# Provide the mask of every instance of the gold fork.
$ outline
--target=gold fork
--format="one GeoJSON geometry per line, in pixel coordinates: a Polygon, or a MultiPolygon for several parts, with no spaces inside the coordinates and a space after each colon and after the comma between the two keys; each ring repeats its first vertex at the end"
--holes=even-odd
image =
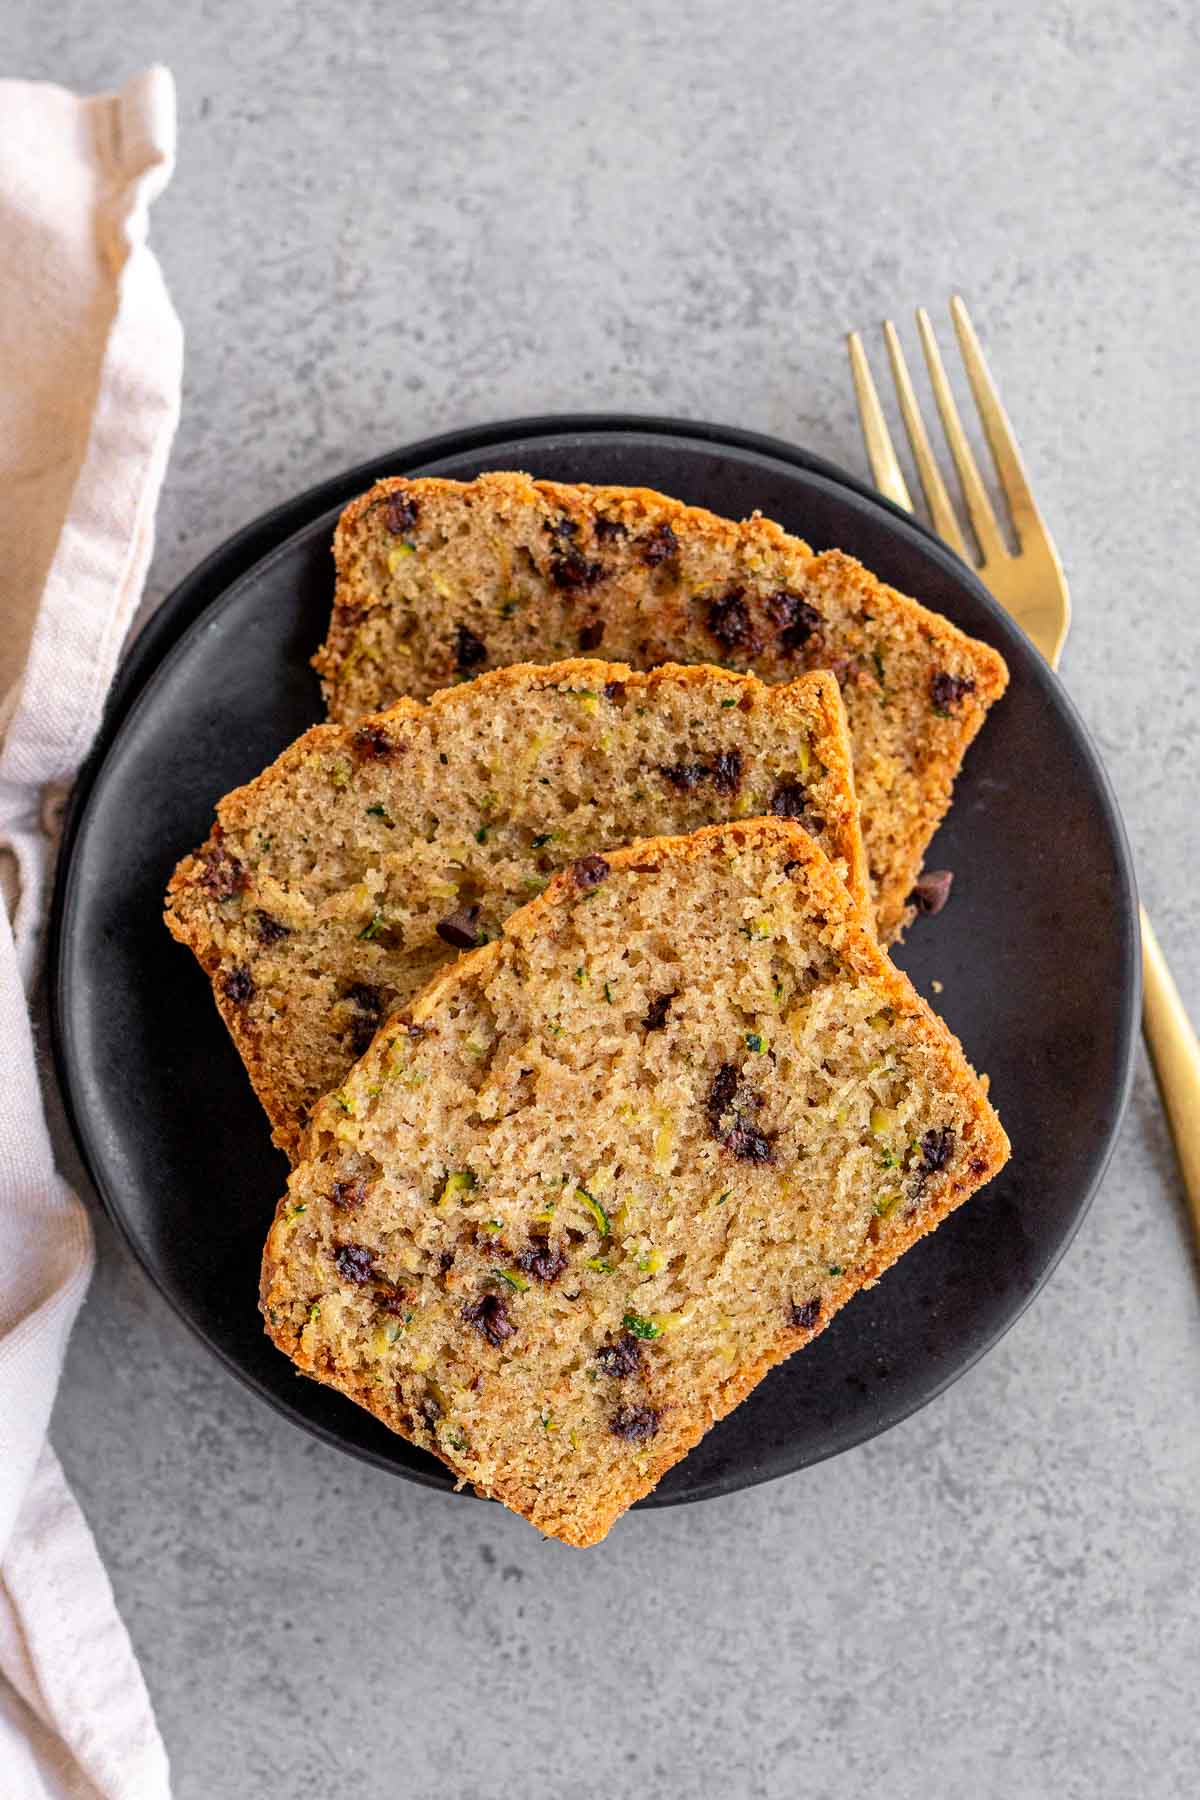
{"type": "MultiPolygon", "coordinates": [[[[899,404],[934,529],[964,561],[975,563],[983,580],[1054,669],[1058,666],[1070,619],[1068,588],[1055,546],[1034,501],[1018,448],[962,298],[952,297],[951,314],[966,372],[1011,518],[1016,545],[1014,553],[1006,545],[962,424],[927,311],[918,308],[917,325],[936,403],[979,553],[976,559],[968,549],[931,448],[895,326],[887,320],[883,330],[899,404]]],[[[1200,1235],[1200,1046],[1145,911],[1140,909],[1144,980],[1143,1028],[1173,1136],[1196,1231],[1200,1235]]],[[[868,456],[877,486],[885,496],[910,512],[913,505],[882,409],[859,332],[850,332],[847,342],[868,456]]]]}

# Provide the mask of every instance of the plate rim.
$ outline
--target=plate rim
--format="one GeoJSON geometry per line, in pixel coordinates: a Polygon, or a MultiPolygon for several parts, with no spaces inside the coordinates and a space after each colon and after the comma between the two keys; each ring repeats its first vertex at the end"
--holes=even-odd
{"type": "MultiPolygon", "coordinates": [[[[373,482],[385,466],[392,473],[418,472],[445,459],[540,437],[628,435],[681,439],[706,448],[733,449],[766,457],[847,490],[891,517],[903,535],[910,532],[983,602],[1001,637],[1024,635],[971,568],[923,523],[830,460],[778,438],[709,422],[629,414],[543,414],[443,433],[361,463],[312,486],[254,518],[219,544],[165,596],[124,657],[109,691],[100,733],[75,782],[64,819],[47,930],[45,965],[52,1057],[71,1135],[94,1191],[123,1244],[172,1310],[241,1385],[301,1429],[359,1460],[438,1492],[457,1493],[439,1464],[427,1470],[398,1463],[366,1445],[354,1443],[264,1386],[178,1303],[135,1236],[105,1178],[83,1106],[77,1104],[68,1027],[68,942],[76,882],[75,848],[108,756],[201,622],[322,517],[373,482]]],[[[1142,973],[1136,933],[1137,890],[1131,849],[1112,782],[1080,712],[1056,672],[1042,666],[1046,690],[1064,716],[1101,798],[1118,862],[1122,979],[1118,1021],[1119,1053],[1109,1131],[1069,1225],[1030,1287],[996,1328],[982,1338],[933,1385],[889,1415],[882,1427],[852,1430],[791,1470],[752,1468],[689,1493],[653,1492],[637,1503],[641,1509],[691,1504],[799,1472],[880,1436],[936,1400],[995,1348],[1049,1282],[1086,1219],[1111,1162],[1126,1114],[1135,1074],[1142,973]]]]}

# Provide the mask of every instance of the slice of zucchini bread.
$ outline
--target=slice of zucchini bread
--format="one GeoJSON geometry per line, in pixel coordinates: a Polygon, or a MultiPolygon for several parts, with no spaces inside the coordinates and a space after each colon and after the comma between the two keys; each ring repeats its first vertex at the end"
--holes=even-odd
{"type": "Polygon", "coordinates": [[[316,657],[331,717],[346,722],[408,693],[419,697],[484,669],[522,661],[547,662],[597,648],[642,669],[663,662],[719,661],[778,683],[812,667],[832,670],[840,682],[850,722],[859,802],[880,936],[889,943],[905,925],[926,848],[950,801],[953,781],[989,707],[1007,685],[1007,668],[996,652],[878,580],[852,558],[834,551],[820,555],[760,516],[736,524],[644,489],[561,485],[498,472],[466,484],[438,479],[385,479],[345,509],[335,533],[336,596],[328,638],[316,657]]]}
{"type": "Polygon", "coordinates": [[[835,680],[819,673],[776,688],[713,668],[665,667],[648,674],[594,659],[499,671],[421,704],[409,699],[352,727],[320,725],[295,742],[260,778],[221,801],[208,843],[178,866],[168,890],[166,924],[198,957],[282,1148],[290,1154],[314,1100],[336,1086],[391,1010],[404,1005],[443,963],[496,932],[503,918],[547,884],[551,872],[583,854],[644,835],[685,832],[715,821],[769,812],[798,818],[815,834],[868,917],[864,865],[844,715],[835,680]]]}
{"type": "Polygon", "coordinates": [[[795,822],[760,818],[581,858],[506,922],[501,937],[451,966],[383,1030],[337,1092],[318,1103],[266,1247],[260,1298],[269,1335],[305,1372],[344,1392],[470,1482],[569,1544],[592,1544],[779,1361],[810,1339],[848,1299],[1001,1168],[1008,1140],[956,1041],[874,943],[825,857],[795,822]]]}

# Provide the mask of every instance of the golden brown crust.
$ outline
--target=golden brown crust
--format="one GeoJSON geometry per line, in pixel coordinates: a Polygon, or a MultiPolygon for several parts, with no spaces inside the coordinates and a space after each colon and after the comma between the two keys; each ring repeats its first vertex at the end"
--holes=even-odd
{"type": "MultiPolygon", "coordinates": [[[[843,1279],[824,1288],[818,1318],[783,1328],[761,1355],[673,1416],[639,1466],[631,1462],[618,1493],[563,1490],[498,1470],[476,1485],[568,1544],[597,1543],[623,1509],[647,1492],[717,1419],[728,1413],[772,1367],[812,1338],[860,1288],[871,1283],[1005,1164],[1009,1142],[957,1042],[863,928],[833,870],[802,829],[785,820],[754,820],[704,829],[689,837],[650,840],[605,855],[613,876],[687,870],[738,851],[758,852],[781,863],[797,891],[798,912],[811,919],[821,942],[891,1010],[905,1046],[936,1074],[938,1092],[970,1121],[969,1140],[957,1161],[930,1174],[920,1205],[886,1223],[843,1279]]],[[[572,911],[582,905],[578,883],[566,870],[537,898],[508,919],[500,939],[463,957],[432,981],[411,1009],[412,1027],[431,1033],[474,993],[488,991],[510,956],[556,942],[572,911]]],[[[269,1335],[306,1372],[349,1393],[388,1425],[435,1451],[461,1478],[463,1470],[441,1444],[406,1428],[386,1390],[364,1383],[353,1372],[310,1353],[285,1310],[290,1299],[291,1212],[287,1196],[280,1202],[263,1257],[262,1302],[269,1335]]],[[[315,1113],[302,1149],[303,1156],[317,1158],[339,1132],[339,1111],[327,1100],[315,1113]]],[[[292,1197],[309,1193],[303,1166],[292,1179],[292,1197]]]]}
{"type": "Polygon", "coordinates": [[[836,669],[849,715],[868,856],[881,938],[894,940],[910,917],[909,896],[930,838],[944,814],[962,758],[1008,678],[998,653],[880,581],[850,557],[835,551],[820,554],[759,515],[736,523],[646,489],[536,482],[519,473],[492,473],[466,484],[432,478],[383,480],[345,509],[333,539],[338,586],[329,635],[315,658],[332,718],[352,719],[397,691],[425,693],[452,675],[452,631],[465,625],[484,666],[566,654],[563,641],[586,618],[605,630],[604,649],[639,667],[662,661],[723,660],[773,681],[789,679],[800,667],[836,669]],[[416,508],[411,551],[390,574],[387,545],[397,542],[383,523],[390,496],[416,508]],[[649,566],[639,549],[664,530],[673,535],[679,559],[649,566]],[[822,621],[809,641],[790,608],[802,595],[822,621]],[[710,601],[721,594],[738,596],[739,611],[713,630],[710,601]],[[567,573],[582,584],[577,592],[554,585],[565,545],[578,560],[567,573]],[[931,687],[940,676],[950,681],[947,704],[937,705],[931,687]],[[520,601],[493,604],[507,590],[520,590],[520,601]],[[601,525],[621,530],[619,541],[597,534],[601,525]]]}

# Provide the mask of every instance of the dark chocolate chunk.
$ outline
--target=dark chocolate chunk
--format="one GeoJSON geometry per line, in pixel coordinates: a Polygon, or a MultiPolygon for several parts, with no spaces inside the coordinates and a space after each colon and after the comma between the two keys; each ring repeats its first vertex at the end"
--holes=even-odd
{"type": "Polygon", "coordinates": [[[507,1302],[502,1296],[488,1292],[463,1308],[463,1318],[482,1334],[493,1347],[498,1347],[515,1334],[516,1328],[509,1315],[507,1302]]]}
{"type": "Polygon", "coordinates": [[[651,1031],[664,1028],[669,1008],[678,990],[656,996],[641,1023],[646,1031],[651,1031]]]}
{"type": "Polygon", "coordinates": [[[740,1085],[736,1065],[726,1062],[717,1072],[710,1086],[706,1107],[711,1135],[740,1160],[761,1163],[772,1162],[774,1155],[772,1138],[758,1128],[747,1115],[762,1106],[761,1096],[740,1085]]]}
{"type": "Polygon", "coordinates": [[[624,1332],[613,1341],[601,1346],[596,1352],[596,1360],[605,1374],[618,1379],[623,1379],[638,1373],[642,1366],[643,1356],[641,1344],[630,1332],[624,1332]]]}
{"type": "Polygon", "coordinates": [[[219,901],[228,901],[246,889],[249,883],[249,875],[241,861],[219,845],[203,853],[200,880],[201,887],[219,901]]]}
{"type": "Polygon", "coordinates": [[[257,916],[257,929],[260,942],[265,946],[274,945],[290,934],[289,929],[266,912],[260,910],[257,916]]]}
{"type": "Polygon", "coordinates": [[[744,590],[740,587],[732,589],[724,596],[710,603],[706,621],[708,630],[724,649],[753,652],[761,648],[761,641],[755,630],[751,616],[743,597],[744,590]]]}
{"type": "Polygon", "coordinates": [[[818,1322],[821,1312],[822,1304],[820,1296],[816,1296],[802,1303],[793,1303],[791,1307],[790,1321],[793,1327],[808,1330],[818,1322]]]}
{"type": "Polygon", "coordinates": [[[602,641],[605,633],[606,625],[605,620],[593,620],[581,628],[578,634],[578,646],[581,652],[589,652],[598,648],[602,641]]]}
{"type": "Polygon", "coordinates": [[[975,683],[972,678],[955,676],[945,671],[938,671],[932,676],[930,689],[933,706],[940,712],[950,712],[964,696],[974,691],[975,683]]]}
{"type": "Polygon", "coordinates": [[[603,856],[596,853],[591,853],[573,862],[571,866],[571,873],[576,884],[580,888],[585,890],[597,888],[611,873],[610,866],[603,856]]]}
{"type": "Polygon", "coordinates": [[[401,489],[389,493],[384,504],[386,528],[394,535],[402,535],[411,530],[417,520],[419,510],[417,501],[401,489]]]}
{"type": "Polygon", "coordinates": [[[523,1272],[546,1284],[554,1283],[568,1267],[568,1259],[561,1247],[551,1246],[545,1239],[532,1239],[529,1247],[516,1258],[517,1265],[523,1272]]]}
{"type": "Polygon", "coordinates": [[[374,1253],[364,1246],[351,1243],[337,1246],[332,1253],[339,1276],[344,1280],[354,1285],[363,1285],[374,1277],[374,1253]]]}
{"type": "Polygon", "coordinates": [[[921,1161],[918,1170],[923,1176],[938,1172],[945,1168],[952,1158],[955,1140],[955,1132],[952,1126],[929,1129],[921,1139],[921,1161]]]}
{"type": "Polygon", "coordinates": [[[771,1163],[774,1157],[773,1145],[769,1136],[739,1116],[722,1141],[731,1153],[741,1160],[757,1163],[771,1163]]]}
{"type": "Polygon", "coordinates": [[[722,1118],[731,1109],[738,1087],[738,1071],[733,1063],[725,1063],[718,1069],[711,1083],[706,1108],[714,1136],[719,1136],[719,1129],[722,1118]]]}
{"type": "Polygon", "coordinates": [[[247,1004],[253,997],[255,990],[253,979],[248,969],[242,966],[236,966],[223,974],[221,981],[222,990],[228,1000],[237,1005],[247,1004]]]}
{"type": "Polygon", "coordinates": [[[659,770],[663,777],[678,791],[682,793],[691,792],[703,782],[709,778],[712,772],[708,765],[701,762],[688,764],[662,765],[659,770]]]}
{"type": "Polygon", "coordinates": [[[578,523],[565,514],[553,522],[546,521],[545,529],[550,536],[561,542],[572,540],[578,535],[579,527],[578,523]]]}
{"type": "Polygon", "coordinates": [[[908,904],[914,906],[920,914],[932,916],[941,912],[948,900],[954,880],[953,870],[923,870],[908,897],[908,904]]]}
{"type": "Polygon", "coordinates": [[[647,567],[654,567],[678,555],[679,545],[675,534],[669,524],[663,522],[654,528],[640,544],[640,559],[647,567]]]}
{"type": "Polygon", "coordinates": [[[773,815],[804,822],[808,800],[807,790],[801,783],[792,781],[780,781],[775,787],[770,798],[770,810],[773,815]]]}
{"type": "Polygon", "coordinates": [[[622,540],[628,537],[628,528],[618,520],[612,519],[599,515],[595,520],[594,527],[596,538],[602,541],[622,540]]]}
{"type": "Polygon", "coordinates": [[[740,787],[742,778],[742,757],[740,751],[734,750],[719,753],[714,760],[712,771],[715,790],[723,794],[735,794],[740,787]]]}
{"type": "Polygon", "coordinates": [[[486,644],[466,626],[460,623],[456,628],[455,641],[455,665],[458,672],[463,673],[485,662],[488,654],[486,644]]]}
{"type": "Polygon", "coordinates": [[[409,1314],[411,1298],[405,1289],[396,1287],[379,1295],[379,1306],[385,1314],[402,1318],[409,1314]]]}
{"type": "Polygon", "coordinates": [[[384,727],[377,724],[363,724],[354,731],[352,742],[354,751],[360,761],[388,761],[395,755],[400,747],[393,741],[384,727]]]}
{"type": "Polygon", "coordinates": [[[618,704],[624,700],[626,693],[626,687],[624,683],[619,681],[612,681],[605,684],[603,690],[604,698],[613,704],[618,704]]]}
{"type": "Polygon", "coordinates": [[[771,594],[765,602],[767,612],[778,628],[780,647],[786,653],[794,653],[803,647],[822,623],[822,615],[798,593],[787,589],[780,589],[771,594]]]}
{"type": "Polygon", "coordinates": [[[589,561],[576,546],[572,545],[564,552],[560,552],[551,558],[549,569],[551,581],[560,589],[569,591],[584,590],[594,585],[604,573],[602,564],[596,561],[589,561]]]}
{"type": "Polygon", "coordinates": [[[352,1211],[364,1204],[366,1197],[366,1184],[362,1178],[335,1181],[328,1196],[331,1203],[341,1211],[352,1211]]]}
{"type": "Polygon", "coordinates": [[[478,923],[482,909],[477,903],[460,907],[439,921],[435,928],[437,935],[445,942],[455,948],[468,949],[476,945],[478,934],[478,923]]]}
{"type": "Polygon", "coordinates": [[[626,1441],[634,1443],[647,1441],[657,1434],[660,1424],[659,1414],[653,1409],[643,1406],[621,1406],[610,1420],[610,1430],[612,1434],[626,1441]]]}
{"type": "Polygon", "coordinates": [[[453,1265],[455,1260],[455,1253],[453,1249],[447,1249],[439,1252],[438,1265],[440,1273],[447,1273],[453,1265]]]}

